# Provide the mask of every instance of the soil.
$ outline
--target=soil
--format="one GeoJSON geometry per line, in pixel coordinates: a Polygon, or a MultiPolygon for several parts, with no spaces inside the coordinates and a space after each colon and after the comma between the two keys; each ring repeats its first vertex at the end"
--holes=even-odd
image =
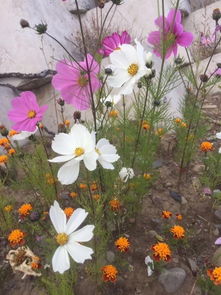
{"type": "MultiPolygon", "coordinates": [[[[174,214],[179,213],[183,215],[183,219],[180,223],[186,230],[188,234],[187,244],[178,247],[174,247],[171,261],[167,263],[166,268],[179,267],[185,270],[187,275],[183,285],[175,294],[182,295],[197,295],[201,294],[199,288],[196,283],[196,277],[200,270],[204,272],[206,267],[210,264],[212,255],[216,249],[214,242],[221,233],[217,229],[215,225],[219,224],[221,229],[221,221],[215,219],[213,206],[214,200],[209,196],[202,195],[203,188],[199,182],[199,178],[202,174],[202,163],[199,157],[191,165],[188,172],[183,178],[178,190],[177,184],[179,168],[173,157],[174,153],[175,139],[173,134],[169,134],[162,138],[161,150],[159,152],[159,158],[162,164],[158,169],[159,177],[148,194],[144,196],[141,211],[135,219],[130,219],[127,225],[127,232],[132,245],[129,251],[125,255],[125,259],[130,267],[126,267],[123,271],[121,269],[116,283],[112,284],[104,284],[102,294],[109,295],[165,295],[166,293],[164,289],[158,281],[159,271],[157,271],[150,277],[147,276],[147,271],[144,260],[147,255],[151,254],[150,249],[153,244],[157,241],[155,232],[159,235],[164,237],[165,226],[173,224],[177,222],[172,218],[169,220],[162,219],[161,214],[162,210],[169,210],[174,214]],[[170,191],[174,191],[179,193],[183,197],[181,202],[175,200],[170,196],[170,191]],[[188,258],[196,262],[196,269],[191,269],[188,258]]],[[[20,274],[12,274],[11,270],[8,265],[2,262],[8,249],[4,239],[0,239],[0,245],[1,249],[0,254],[0,266],[5,268],[5,277],[0,279],[0,294],[9,295],[46,295],[45,291],[38,289],[35,284],[35,278],[29,277],[22,281],[20,274]]],[[[221,130],[221,112],[220,107],[221,93],[217,92],[212,95],[205,104],[207,107],[203,109],[206,113],[211,124],[210,137],[221,130]]],[[[80,295],[95,295],[93,284],[89,278],[82,277],[79,284],[76,288],[75,294],[80,295]]],[[[23,192],[16,192],[16,200],[22,199],[23,192]]],[[[8,188],[5,188],[5,193],[9,196],[15,193],[8,188]]]]}

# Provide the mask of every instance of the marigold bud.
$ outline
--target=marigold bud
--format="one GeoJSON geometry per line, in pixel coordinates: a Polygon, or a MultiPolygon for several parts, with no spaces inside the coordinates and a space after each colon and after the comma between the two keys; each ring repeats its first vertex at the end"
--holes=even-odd
{"type": "Polygon", "coordinates": [[[24,28],[30,27],[30,26],[27,20],[23,19],[21,19],[20,22],[21,27],[24,28]]]}
{"type": "Polygon", "coordinates": [[[218,21],[221,17],[221,12],[219,8],[217,8],[213,10],[212,16],[213,20],[215,20],[217,23],[218,21]]]}
{"type": "Polygon", "coordinates": [[[59,98],[57,101],[57,102],[60,106],[64,106],[65,102],[62,98],[59,98]]]}
{"type": "Polygon", "coordinates": [[[200,74],[200,80],[204,83],[206,83],[209,79],[207,75],[206,74],[202,74],[201,76],[200,74]]]}
{"type": "Polygon", "coordinates": [[[81,112],[77,111],[75,111],[73,115],[73,117],[75,121],[76,123],[76,121],[81,119],[81,112]]]}
{"type": "Polygon", "coordinates": [[[113,71],[112,70],[111,68],[105,68],[105,74],[107,75],[111,75],[113,71]]]}

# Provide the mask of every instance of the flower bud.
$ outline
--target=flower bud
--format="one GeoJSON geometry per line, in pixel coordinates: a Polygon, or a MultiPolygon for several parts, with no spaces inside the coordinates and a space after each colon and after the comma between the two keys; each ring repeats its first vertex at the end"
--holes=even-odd
{"type": "Polygon", "coordinates": [[[221,12],[219,8],[217,8],[213,10],[212,16],[213,20],[215,20],[217,23],[218,21],[221,17],[221,12]]]}
{"type": "Polygon", "coordinates": [[[152,53],[150,52],[149,51],[146,55],[146,67],[148,68],[152,68],[153,64],[152,57],[152,53]]]}
{"type": "Polygon", "coordinates": [[[20,25],[23,29],[24,28],[30,27],[30,26],[27,20],[23,19],[21,19],[20,21],[20,25]]]}
{"type": "Polygon", "coordinates": [[[156,106],[160,106],[160,100],[154,100],[153,105],[156,106]]]}
{"type": "Polygon", "coordinates": [[[142,88],[142,82],[139,81],[137,84],[137,86],[139,89],[142,88]]]}
{"type": "Polygon", "coordinates": [[[6,127],[2,126],[2,128],[0,128],[0,131],[1,135],[5,137],[8,136],[9,131],[8,130],[6,127]]]}
{"type": "Polygon", "coordinates": [[[73,115],[73,117],[75,121],[76,123],[76,121],[81,119],[81,112],[77,111],[75,111],[73,115]]]}
{"type": "Polygon", "coordinates": [[[113,106],[113,103],[109,101],[106,101],[105,104],[106,107],[108,108],[113,106]]]}
{"type": "Polygon", "coordinates": [[[217,66],[220,70],[221,66],[221,63],[217,63],[217,66]]]}
{"type": "Polygon", "coordinates": [[[175,62],[176,65],[179,65],[183,63],[183,59],[181,57],[177,57],[174,62],[175,62]]]}
{"type": "Polygon", "coordinates": [[[117,5],[121,5],[123,2],[123,0],[111,0],[113,4],[117,5]]]}
{"type": "Polygon", "coordinates": [[[107,75],[111,75],[113,71],[112,70],[111,68],[105,68],[105,74],[107,75]]]}
{"type": "Polygon", "coordinates": [[[36,211],[34,211],[30,213],[29,219],[33,222],[38,221],[40,218],[40,213],[36,211]]]}
{"type": "Polygon", "coordinates": [[[42,24],[35,25],[35,30],[39,33],[37,34],[41,34],[39,35],[46,33],[47,29],[47,24],[41,23],[42,24]]]}
{"type": "Polygon", "coordinates": [[[207,75],[206,74],[202,74],[201,76],[200,74],[200,80],[204,83],[206,83],[209,79],[207,75]]]}
{"type": "Polygon", "coordinates": [[[60,106],[64,106],[65,102],[62,98],[59,98],[57,101],[57,102],[60,106]]]}
{"type": "Polygon", "coordinates": [[[97,1],[98,3],[98,7],[102,9],[103,8],[104,8],[106,0],[99,0],[97,1]]]}

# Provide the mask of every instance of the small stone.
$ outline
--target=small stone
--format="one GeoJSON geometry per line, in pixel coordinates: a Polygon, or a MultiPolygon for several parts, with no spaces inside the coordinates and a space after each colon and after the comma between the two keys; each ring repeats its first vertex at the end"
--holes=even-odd
{"type": "Polygon", "coordinates": [[[107,251],[106,257],[108,261],[108,262],[113,263],[115,260],[115,254],[111,251],[107,251]]]}
{"type": "Polygon", "coordinates": [[[198,164],[194,166],[192,170],[192,171],[196,173],[201,174],[205,171],[205,165],[201,164],[198,164]]]}
{"type": "Polygon", "coordinates": [[[218,267],[221,267],[221,247],[219,247],[215,252],[213,255],[212,260],[212,264],[218,267]]]}
{"type": "Polygon", "coordinates": [[[219,229],[217,228],[216,227],[213,231],[214,236],[219,236],[219,229]]]}
{"type": "Polygon", "coordinates": [[[192,272],[194,276],[196,276],[198,269],[198,265],[197,267],[196,261],[190,258],[187,258],[188,263],[192,272]]]}
{"type": "Polygon", "coordinates": [[[188,203],[188,202],[185,197],[182,196],[181,199],[181,204],[184,205],[188,203]]]}
{"type": "Polygon", "coordinates": [[[220,207],[216,210],[215,210],[214,214],[217,219],[221,220],[221,207],[220,207]]]}
{"type": "Polygon", "coordinates": [[[168,182],[165,184],[166,189],[167,188],[174,186],[171,184],[173,183],[168,182]]]}
{"type": "Polygon", "coordinates": [[[172,191],[170,191],[170,196],[176,201],[180,203],[182,203],[182,196],[176,192],[172,191]]]}
{"type": "Polygon", "coordinates": [[[154,169],[157,169],[161,167],[162,167],[163,163],[163,161],[159,159],[155,161],[154,161],[152,165],[153,170],[154,169]]]}
{"type": "MultiPolygon", "coordinates": [[[[170,294],[176,292],[182,285],[186,277],[186,271],[181,268],[176,267],[168,270],[164,270],[160,275],[158,280],[163,286],[166,292],[167,292],[170,294]]],[[[177,292],[176,294],[178,294],[177,292]]]]}

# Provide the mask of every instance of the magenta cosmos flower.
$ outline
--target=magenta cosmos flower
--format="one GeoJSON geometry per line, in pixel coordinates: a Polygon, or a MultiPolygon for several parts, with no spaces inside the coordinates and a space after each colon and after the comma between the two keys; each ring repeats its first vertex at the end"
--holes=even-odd
{"type": "Polygon", "coordinates": [[[15,130],[21,132],[21,131],[25,131],[32,132],[36,130],[36,126],[38,122],[42,120],[44,114],[48,107],[47,105],[41,106],[41,107],[38,105],[36,97],[34,93],[30,91],[26,91],[21,93],[20,96],[16,97],[12,100],[12,109],[8,112],[8,116],[11,121],[15,123],[11,128],[15,130]]]}
{"type": "Polygon", "coordinates": [[[154,46],[153,52],[158,56],[162,58],[165,53],[165,58],[169,58],[172,53],[176,56],[177,55],[178,45],[183,46],[181,47],[186,47],[190,46],[193,40],[193,35],[189,32],[185,32],[181,23],[181,14],[179,10],[171,9],[166,18],[159,17],[155,20],[155,24],[159,27],[159,31],[155,31],[150,33],[148,37],[148,42],[154,46]],[[163,43],[165,52],[163,53],[163,43]]]}
{"type": "MultiPolygon", "coordinates": [[[[91,107],[91,97],[89,80],[89,76],[87,73],[87,68],[86,57],[83,62],[79,62],[79,66],[76,62],[72,62],[65,60],[58,62],[56,66],[57,74],[53,77],[52,82],[52,86],[60,92],[62,97],[67,104],[71,104],[78,110],[85,110],[91,107]]],[[[98,78],[98,74],[100,69],[99,65],[89,53],[87,57],[90,74],[91,86],[93,93],[100,88],[100,82],[98,78]]]]}
{"type": "Polygon", "coordinates": [[[131,42],[131,37],[125,30],[121,35],[117,33],[113,33],[113,34],[104,38],[102,42],[102,48],[100,49],[100,53],[105,56],[109,56],[114,50],[120,49],[119,46],[123,44],[130,44],[131,42]]]}

